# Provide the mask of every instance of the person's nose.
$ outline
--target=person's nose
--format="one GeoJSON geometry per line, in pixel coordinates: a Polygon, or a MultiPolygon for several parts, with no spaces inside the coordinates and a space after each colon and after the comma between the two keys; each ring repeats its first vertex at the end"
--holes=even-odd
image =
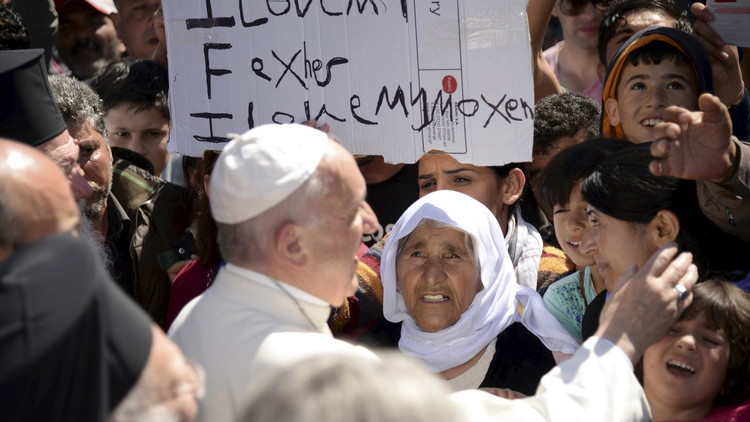
{"type": "Polygon", "coordinates": [[[88,198],[93,194],[93,189],[85,178],[83,171],[77,162],[74,167],[68,175],[68,179],[71,186],[71,189],[76,200],[88,198]]]}
{"type": "Polygon", "coordinates": [[[684,333],[678,340],[676,344],[677,348],[684,351],[691,351],[691,352],[696,350],[696,343],[694,335],[689,333],[684,333]]]}
{"type": "Polygon", "coordinates": [[[579,250],[585,255],[594,256],[598,251],[596,242],[595,229],[594,227],[585,227],[582,236],[579,250]]]}
{"type": "Polygon", "coordinates": [[[565,225],[568,232],[575,234],[584,231],[586,227],[586,216],[582,213],[577,213],[571,210],[571,215],[567,220],[565,225]]]}
{"type": "Polygon", "coordinates": [[[656,110],[664,108],[667,106],[667,100],[664,91],[661,89],[651,89],[645,101],[646,106],[656,110]]]}
{"type": "Polygon", "coordinates": [[[367,202],[363,202],[362,206],[360,208],[360,212],[362,224],[362,231],[363,235],[368,235],[373,233],[379,230],[378,219],[374,212],[367,202]]]}
{"type": "Polygon", "coordinates": [[[432,257],[427,259],[424,263],[423,274],[424,280],[430,285],[440,284],[446,278],[446,274],[444,270],[442,260],[436,257],[432,257]]]}

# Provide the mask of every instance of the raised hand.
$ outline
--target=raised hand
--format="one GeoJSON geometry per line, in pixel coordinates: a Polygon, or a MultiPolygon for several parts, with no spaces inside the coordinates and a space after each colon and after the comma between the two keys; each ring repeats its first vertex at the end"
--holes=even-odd
{"type": "Polygon", "coordinates": [[[652,143],[650,150],[655,159],[650,164],[650,170],[654,175],[669,176],[692,180],[705,180],[718,183],[730,180],[736,171],[737,147],[732,136],[732,126],[728,111],[719,98],[710,94],[702,94],[698,100],[699,111],[690,111],[684,108],[673,106],[666,108],[664,115],[664,122],[657,125],[654,132],[656,141],[652,143]]]}

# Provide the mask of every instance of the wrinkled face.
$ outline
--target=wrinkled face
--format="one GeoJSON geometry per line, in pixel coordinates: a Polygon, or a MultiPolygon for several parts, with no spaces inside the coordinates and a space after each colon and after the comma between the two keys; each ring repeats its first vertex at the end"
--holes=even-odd
{"type": "Polygon", "coordinates": [[[624,43],[633,35],[637,32],[650,26],[656,25],[670,27],[674,27],[675,21],[660,11],[642,10],[644,11],[636,11],[626,16],[623,24],[621,24],[607,43],[606,50],[606,56],[607,64],[609,64],[624,43]]]}
{"type": "Polygon", "coordinates": [[[603,10],[595,6],[593,2],[589,2],[580,14],[571,16],[565,14],[560,11],[559,1],[557,1],[553,10],[553,15],[558,17],[566,43],[573,43],[586,50],[597,51],[599,25],[603,16],[603,10]]]}
{"type": "Polygon", "coordinates": [[[61,134],[39,146],[38,149],[49,157],[62,169],[70,184],[70,188],[76,200],[84,199],[90,197],[94,192],[83,176],[83,172],[78,162],[79,152],[79,148],[77,140],[71,136],[66,129],[61,134]]]}
{"type": "Polygon", "coordinates": [[[666,60],[657,65],[641,63],[635,66],[626,63],[622,71],[620,83],[617,87],[617,99],[610,98],[605,101],[605,109],[613,126],[621,124],[627,139],[632,142],[637,143],[649,142],[654,140],[652,133],[655,125],[663,121],[663,113],[665,108],[669,106],[678,106],[693,110],[697,108],[697,82],[693,70],[689,64],[678,65],[672,60],[666,60]]]}
{"type": "Polygon", "coordinates": [[[85,178],[94,191],[93,195],[86,200],[84,211],[89,218],[97,216],[104,211],[108,195],[110,191],[112,180],[112,158],[111,153],[102,134],[96,131],[92,126],[88,124],[81,128],[70,128],[71,135],[78,140],[80,152],[79,157],[79,163],[83,171],[85,178]]]}
{"type": "Polygon", "coordinates": [[[156,175],[161,175],[168,161],[167,146],[169,130],[169,122],[156,108],[152,108],[136,112],[131,103],[121,103],[108,110],[105,116],[105,124],[109,134],[109,141],[111,146],[122,147],[138,153],[147,158],[153,164],[156,175]]]}
{"type": "Polygon", "coordinates": [[[601,212],[591,205],[587,205],[588,226],[584,232],[581,242],[580,249],[581,253],[593,256],[597,265],[597,269],[603,276],[607,289],[612,292],[619,278],[629,269],[632,264],[637,264],[640,269],[660,246],[645,224],[636,224],[617,219],[601,212]]]}
{"type": "Polygon", "coordinates": [[[477,200],[486,206],[500,220],[507,222],[507,216],[502,220],[503,213],[506,209],[501,192],[501,184],[493,170],[488,167],[480,167],[461,163],[449,155],[445,154],[425,154],[419,159],[418,167],[419,197],[424,196],[431,192],[442,190],[451,190],[463,193],[477,200]]]}
{"type": "Polygon", "coordinates": [[[469,307],[475,296],[482,288],[478,266],[475,262],[473,254],[466,242],[465,234],[461,231],[446,227],[436,227],[428,223],[414,230],[407,238],[396,259],[397,288],[404,300],[408,313],[424,332],[436,332],[455,324],[469,307]]]}
{"type": "Polygon", "coordinates": [[[650,403],[657,403],[677,409],[705,408],[706,414],[713,406],[713,402],[725,381],[730,353],[730,348],[723,331],[710,328],[703,316],[688,320],[678,321],[663,338],[646,349],[643,359],[644,373],[644,389],[650,403]]]}
{"type": "Polygon", "coordinates": [[[581,241],[588,222],[586,211],[588,203],[583,199],[580,188],[580,184],[576,184],[571,191],[568,204],[555,205],[553,209],[553,223],[557,240],[565,254],[575,263],[577,267],[583,267],[594,264],[593,256],[585,254],[581,252],[581,241]]]}
{"type": "Polygon", "coordinates": [[[112,21],[109,17],[103,14],[84,1],[78,1],[64,7],[59,13],[59,27],[56,39],[56,46],[62,59],[72,72],[75,77],[82,80],[92,77],[96,71],[102,68],[112,61],[119,60],[121,52],[121,45],[112,21]]]}
{"type": "Polygon", "coordinates": [[[116,5],[118,10],[117,14],[113,15],[114,22],[117,30],[117,34],[124,44],[130,58],[151,58],[155,49],[159,42],[154,27],[154,15],[162,3],[160,0],[117,0],[116,5]]]}
{"type": "Polygon", "coordinates": [[[324,284],[313,286],[311,293],[334,306],[341,306],[346,298],[354,294],[358,285],[355,273],[358,261],[357,255],[362,235],[371,233],[378,227],[377,218],[365,200],[366,192],[366,185],[352,156],[341,146],[330,141],[335,152],[324,165],[329,165],[335,176],[335,182],[326,196],[319,201],[317,209],[309,211],[320,215],[323,223],[311,229],[317,244],[312,248],[311,274],[320,280],[325,280],[324,284]]]}

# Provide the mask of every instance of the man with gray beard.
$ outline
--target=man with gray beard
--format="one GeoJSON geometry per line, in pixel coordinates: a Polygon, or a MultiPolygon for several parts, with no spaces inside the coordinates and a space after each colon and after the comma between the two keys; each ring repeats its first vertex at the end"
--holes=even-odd
{"type": "Polygon", "coordinates": [[[189,198],[186,189],[168,183],[139,169],[130,161],[119,159],[113,162],[113,154],[108,142],[101,99],[88,85],[72,78],[61,76],[50,76],[51,91],[71,136],[77,140],[80,150],[79,164],[94,194],[86,200],[82,209],[86,218],[90,220],[109,261],[108,268],[113,279],[148,312],[154,321],[164,328],[171,283],[168,272],[176,266],[185,265],[178,249],[178,241],[189,225],[189,198]]]}
{"type": "Polygon", "coordinates": [[[69,132],[73,138],[77,139],[80,151],[79,162],[85,178],[94,191],[93,195],[81,202],[83,215],[89,221],[93,231],[93,236],[102,246],[100,256],[106,265],[112,277],[129,296],[134,297],[133,265],[130,251],[131,221],[124,209],[111,192],[113,173],[113,161],[103,117],[100,97],[84,83],[69,77],[61,76],[50,76],[50,85],[52,94],[61,112],[69,132]]]}

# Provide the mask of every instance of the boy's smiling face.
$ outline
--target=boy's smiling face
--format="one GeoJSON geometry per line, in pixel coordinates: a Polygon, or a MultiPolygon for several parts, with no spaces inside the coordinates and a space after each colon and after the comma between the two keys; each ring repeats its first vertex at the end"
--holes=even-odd
{"type": "Polygon", "coordinates": [[[673,60],[663,60],[658,64],[639,63],[638,65],[626,64],[623,68],[618,86],[616,99],[608,98],[605,102],[605,110],[613,126],[621,125],[628,141],[636,143],[642,143],[654,140],[652,134],[654,126],[662,121],[663,112],[666,107],[675,105],[692,110],[697,108],[698,91],[696,78],[692,66],[688,63],[678,64],[673,60]]]}

